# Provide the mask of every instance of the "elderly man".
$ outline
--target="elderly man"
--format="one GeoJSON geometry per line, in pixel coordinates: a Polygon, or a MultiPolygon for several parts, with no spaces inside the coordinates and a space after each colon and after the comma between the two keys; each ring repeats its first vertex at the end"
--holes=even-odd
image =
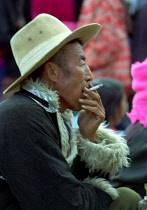
{"type": "Polygon", "coordinates": [[[53,16],[46,14],[41,14],[15,34],[11,41],[12,51],[20,71],[21,75],[14,83],[5,90],[5,93],[16,90],[16,94],[0,104],[0,209],[48,210],[77,209],[84,210],[119,209],[137,209],[137,204],[140,199],[139,195],[131,190],[124,188],[115,189],[104,179],[100,176],[93,176],[101,170],[101,173],[114,172],[120,167],[129,165],[127,157],[129,153],[128,147],[124,139],[107,130],[100,125],[105,117],[105,112],[98,93],[89,89],[92,85],[90,83],[92,76],[91,72],[85,61],[85,57],[82,47],[86,43],[99,31],[100,27],[97,23],[84,26],[72,32],[61,22],[53,16]],[[72,110],[77,111],[81,111],[78,122],[79,127],[72,131],[70,127],[70,123],[72,118],[72,110]]]}

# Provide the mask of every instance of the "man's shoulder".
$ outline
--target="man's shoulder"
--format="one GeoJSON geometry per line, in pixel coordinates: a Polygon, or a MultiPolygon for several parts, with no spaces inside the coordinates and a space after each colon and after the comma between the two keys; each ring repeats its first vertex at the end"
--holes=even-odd
{"type": "Polygon", "coordinates": [[[15,111],[17,110],[17,112],[24,110],[28,111],[38,107],[39,109],[39,105],[29,97],[25,95],[17,93],[15,95],[11,97],[0,103],[0,112],[3,111],[3,112],[8,111],[6,112],[15,111]]]}
{"type": "Polygon", "coordinates": [[[42,107],[31,98],[25,95],[21,94],[18,93],[4,101],[0,103],[0,114],[1,122],[7,121],[7,122],[9,121],[10,123],[14,121],[15,123],[21,120],[22,119],[23,123],[26,119],[26,121],[30,121],[30,122],[35,119],[41,122],[46,120],[47,118],[47,121],[51,121],[49,119],[53,118],[53,116],[50,116],[50,113],[47,113],[43,107],[42,107]]]}
{"type": "Polygon", "coordinates": [[[10,98],[0,104],[0,125],[1,131],[7,130],[7,132],[12,133],[16,130],[19,132],[27,133],[27,131],[31,132],[32,129],[37,130],[41,130],[46,133],[51,132],[55,135],[58,133],[57,124],[56,113],[50,113],[46,112],[44,108],[42,107],[32,99],[30,97],[20,94],[16,94],[10,98]]]}

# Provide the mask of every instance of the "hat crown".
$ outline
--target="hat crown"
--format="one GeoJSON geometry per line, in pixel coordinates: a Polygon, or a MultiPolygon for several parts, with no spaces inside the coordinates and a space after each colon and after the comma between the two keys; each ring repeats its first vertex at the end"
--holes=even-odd
{"type": "MultiPolygon", "coordinates": [[[[20,64],[25,55],[27,54],[35,48],[42,44],[43,42],[51,40],[53,44],[53,38],[55,41],[56,37],[56,36],[60,36],[60,34],[65,33],[71,33],[70,29],[60,21],[56,18],[50,15],[46,14],[41,14],[39,15],[24,27],[16,33],[13,37],[10,42],[11,44],[12,51],[14,55],[17,65],[20,67],[20,64]]],[[[20,68],[20,74],[21,72],[22,74],[21,70],[20,68]]]]}

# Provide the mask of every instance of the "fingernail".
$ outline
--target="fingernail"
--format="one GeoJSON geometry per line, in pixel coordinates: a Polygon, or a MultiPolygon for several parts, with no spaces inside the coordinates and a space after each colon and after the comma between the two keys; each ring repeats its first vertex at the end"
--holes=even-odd
{"type": "Polygon", "coordinates": [[[87,97],[88,95],[88,93],[87,95],[84,91],[83,95],[87,97]]]}
{"type": "Polygon", "coordinates": [[[81,105],[82,108],[85,108],[85,105],[81,105]]]}

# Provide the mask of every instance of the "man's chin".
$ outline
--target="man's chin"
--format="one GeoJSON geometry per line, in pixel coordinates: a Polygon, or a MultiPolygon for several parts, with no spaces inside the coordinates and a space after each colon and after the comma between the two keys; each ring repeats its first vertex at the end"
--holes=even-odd
{"type": "Polygon", "coordinates": [[[73,107],[72,111],[81,111],[82,110],[81,105],[77,105],[79,106],[73,107]]]}

